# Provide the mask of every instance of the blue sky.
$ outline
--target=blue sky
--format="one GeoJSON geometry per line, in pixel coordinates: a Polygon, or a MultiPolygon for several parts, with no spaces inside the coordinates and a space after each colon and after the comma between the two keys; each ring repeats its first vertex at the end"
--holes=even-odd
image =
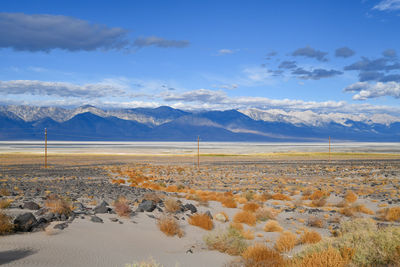
{"type": "Polygon", "coordinates": [[[185,109],[275,108],[299,110],[311,109],[321,112],[386,113],[400,116],[400,33],[400,0],[308,1],[134,1],[28,1],[11,1],[3,0],[0,9],[0,92],[2,104],[18,104],[75,106],[86,104],[107,107],[127,107],[168,105],[185,109]]]}

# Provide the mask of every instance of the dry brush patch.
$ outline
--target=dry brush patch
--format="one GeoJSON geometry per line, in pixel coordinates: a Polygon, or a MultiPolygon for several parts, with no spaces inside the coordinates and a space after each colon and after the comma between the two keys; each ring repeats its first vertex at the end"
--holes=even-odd
{"type": "Polygon", "coordinates": [[[129,206],[129,201],[124,197],[120,197],[113,203],[115,210],[115,211],[119,216],[124,217],[129,217],[131,213],[131,210],[129,206]]]}
{"type": "Polygon", "coordinates": [[[261,207],[258,204],[254,202],[249,202],[245,204],[244,203],[243,210],[245,211],[254,212],[261,207]]]}
{"type": "Polygon", "coordinates": [[[181,208],[181,207],[180,203],[176,200],[172,198],[166,198],[164,202],[165,209],[167,212],[174,213],[180,210],[181,208]]]}
{"type": "Polygon", "coordinates": [[[213,224],[212,220],[207,214],[203,213],[201,214],[195,214],[190,217],[188,221],[191,225],[197,226],[201,228],[206,230],[210,230],[213,228],[213,224]]]}
{"type": "Polygon", "coordinates": [[[226,253],[230,255],[239,255],[247,248],[247,244],[242,235],[240,231],[232,227],[228,227],[228,228],[224,230],[220,229],[217,229],[204,236],[204,240],[209,249],[213,250],[217,250],[223,253],[226,253]]]}
{"type": "Polygon", "coordinates": [[[287,252],[291,250],[295,247],[297,240],[297,236],[294,234],[290,232],[285,232],[280,235],[275,244],[274,247],[277,251],[281,253],[283,252],[287,252]]]}
{"type": "Polygon", "coordinates": [[[67,216],[68,216],[71,214],[72,210],[72,205],[70,201],[64,198],[61,198],[57,196],[53,195],[52,195],[48,197],[49,198],[45,201],[45,205],[51,212],[59,214],[63,214],[67,216]]]}
{"type": "Polygon", "coordinates": [[[12,218],[11,217],[7,215],[2,212],[0,212],[0,235],[8,234],[9,233],[13,232],[14,226],[12,222],[12,218]]]}
{"type": "Polygon", "coordinates": [[[162,232],[168,236],[173,236],[178,235],[178,237],[182,237],[184,236],[184,232],[183,231],[180,227],[178,222],[174,217],[170,216],[163,216],[158,220],[157,225],[162,232]]]}
{"type": "Polygon", "coordinates": [[[255,215],[251,212],[247,211],[238,211],[240,212],[236,213],[233,219],[234,222],[239,223],[243,223],[247,224],[251,226],[253,226],[255,225],[257,220],[256,219],[255,215]]]}
{"type": "Polygon", "coordinates": [[[242,255],[244,266],[248,267],[252,267],[256,266],[261,267],[263,266],[278,267],[284,266],[285,261],[282,255],[278,252],[274,250],[269,248],[265,244],[257,243],[252,246],[248,247],[243,253],[242,255]]]}
{"type": "Polygon", "coordinates": [[[269,220],[269,222],[268,220],[264,227],[264,231],[267,232],[282,232],[283,230],[283,228],[281,227],[277,221],[273,220],[269,220]]]}
{"type": "Polygon", "coordinates": [[[400,207],[390,207],[392,208],[387,208],[379,211],[380,215],[381,214],[380,218],[386,221],[392,221],[392,222],[396,221],[400,221],[400,207]]]}
{"type": "Polygon", "coordinates": [[[260,221],[265,221],[269,219],[275,219],[279,212],[279,211],[272,208],[264,207],[257,209],[255,213],[256,219],[260,221]]]}
{"type": "Polygon", "coordinates": [[[322,238],[320,234],[318,232],[314,231],[305,231],[301,236],[299,240],[299,243],[304,244],[314,244],[320,242],[322,238]]]}

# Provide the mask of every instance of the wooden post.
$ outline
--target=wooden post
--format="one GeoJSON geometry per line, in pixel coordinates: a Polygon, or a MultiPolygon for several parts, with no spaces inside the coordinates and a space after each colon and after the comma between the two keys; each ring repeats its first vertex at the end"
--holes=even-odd
{"type": "Polygon", "coordinates": [[[197,161],[198,171],[200,167],[199,168],[200,163],[200,159],[199,148],[199,135],[197,140],[198,146],[197,161]]]}
{"type": "Polygon", "coordinates": [[[329,163],[331,160],[331,138],[329,135],[329,163]]]}
{"type": "Polygon", "coordinates": [[[45,168],[47,168],[47,128],[45,128],[45,168]]]}

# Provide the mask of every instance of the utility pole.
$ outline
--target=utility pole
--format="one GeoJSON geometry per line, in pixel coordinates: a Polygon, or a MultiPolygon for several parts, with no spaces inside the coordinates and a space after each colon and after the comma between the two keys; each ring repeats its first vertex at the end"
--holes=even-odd
{"type": "Polygon", "coordinates": [[[47,168],[47,128],[45,128],[45,168],[47,168]]]}
{"type": "Polygon", "coordinates": [[[199,168],[200,164],[200,160],[199,147],[199,137],[198,135],[197,142],[198,146],[197,155],[197,161],[198,171],[200,167],[199,168]]]}
{"type": "Polygon", "coordinates": [[[329,135],[329,163],[331,160],[331,138],[329,135]]]}

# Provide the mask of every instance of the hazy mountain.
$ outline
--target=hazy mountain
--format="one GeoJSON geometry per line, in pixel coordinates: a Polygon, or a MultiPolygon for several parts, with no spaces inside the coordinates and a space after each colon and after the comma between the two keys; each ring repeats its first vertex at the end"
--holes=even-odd
{"type": "Polygon", "coordinates": [[[312,111],[297,112],[293,111],[252,109],[239,111],[235,110],[193,112],[183,111],[169,107],[122,109],[111,109],[107,110],[88,105],[72,109],[55,107],[5,106],[0,106],[0,140],[43,140],[44,127],[48,129],[49,140],[97,140],[168,141],[191,141],[200,136],[203,141],[320,141],[325,140],[330,136],[337,140],[360,141],[400,141],[400,122],[399,118],[384,114],[378,114],[369,117],[342,113],[318,114],[312,111]]]}

